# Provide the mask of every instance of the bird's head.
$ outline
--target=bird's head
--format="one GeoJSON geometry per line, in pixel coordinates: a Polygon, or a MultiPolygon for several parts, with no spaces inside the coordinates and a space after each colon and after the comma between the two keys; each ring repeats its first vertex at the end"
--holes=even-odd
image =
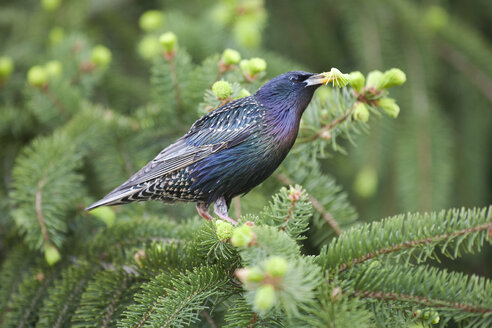
{"type": "Polygon", "coordinates": [[[302,115],[311,100],[316,89],[327,82],[326,76],[320,74],[316,74],[300,71],[291,71],[278,76],[269,81],[265,84],[256,92],[255,97],[264,105],[274,110],[283,111],[290,111],[294,110],[298,115],[302,115]]]}

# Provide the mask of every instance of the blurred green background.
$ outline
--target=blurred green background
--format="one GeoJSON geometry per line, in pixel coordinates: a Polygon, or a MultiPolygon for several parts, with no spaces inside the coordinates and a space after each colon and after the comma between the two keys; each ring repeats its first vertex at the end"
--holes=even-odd
{"type": "MultiPolygon", "coordinates": [[[[0,56],[10,56],[16,64],[13,73],[0,89],[1,106],[13,108],[8,115],[4,112],[0,118],[2,165],[2,195],[7,194],[11,181],[10,172],[19,150],[37,135],[48,133],[44,128],[19,122],[15,108],[23,108],[27,73],[29,67],[50,60],[46,47],[56,36],[53,27],[61,27],[65,35],[85,35],[95,44],[105,44],[112,52],[113,59],[111,65],[91,94],[91,101],[110,107],[121,113],[132,113],[150,98],[150,65],[142,57],[143,50],[137,46],[144,35],[138,23],[140,15],[150,9],[164,10],[166,16],[162,31],[171,30],[178,35],[180,44],[197,62],[228,47],[238,49],[243,55],[264,57],[269,64],[268,76],[291,70],[304,69],[316,72],[328,71],[333,66],[344,72],[359,70],[365,74],[374,69],[384,70],[397,66],[407,73],[407,83],[394,93],[402,110],[396,122],[385,117],[371,122],[369,134],[356,137],[356,147],[346,142],[347,155],[335,153],[322,162],[323,171],[333,175],[348,193],[362,220],[368,221],[403,212],[437,210],[453,207],[489,205],[492,199],[492,2],[487,0],[461,1],[361,0],[330,1],[302,0],[234,1],[130,1],[126,0],[62,1],[4,1],[0,4],[0,56]],[[237,10],[238,1],[243,9],[237,10]]],[[[478,255],[454,262],[455,269],[492,276],[491,249],[478,255]]]]}

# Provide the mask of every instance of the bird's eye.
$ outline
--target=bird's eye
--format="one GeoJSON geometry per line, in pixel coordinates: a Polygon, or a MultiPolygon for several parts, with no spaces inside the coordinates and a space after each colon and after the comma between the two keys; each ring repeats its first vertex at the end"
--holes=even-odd
{"type": "Polygon", "coordinates": [[[295,76],[291,76],[290,79],[289,77],[290,81],[294,82],[298,82],[302,80],[301,76],[297,75],[293,75],[295,76]]]}

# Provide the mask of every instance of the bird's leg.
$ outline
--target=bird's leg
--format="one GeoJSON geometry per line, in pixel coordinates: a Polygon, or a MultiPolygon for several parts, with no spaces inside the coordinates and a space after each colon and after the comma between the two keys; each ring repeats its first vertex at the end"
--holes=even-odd
{"type": "Polygon", "coordinates": [[[213,218],[209,213],[209,206],[206,204],[201,202],[197,202],[196,204],[196,208],[199,215],[208,221],[212,221],[213,219],[213,218]]]}
{"type": "Polygon", "coordinates": [[[225,220],[233,224],[234,225],[238,225],[237,221],[236,221],[229,217],[228,212],[228,208],[227,203],[224,197],[220,197],[215,201],[214,206],[214,210],[215,214],[217,214],[220,219],[225,220]]]}

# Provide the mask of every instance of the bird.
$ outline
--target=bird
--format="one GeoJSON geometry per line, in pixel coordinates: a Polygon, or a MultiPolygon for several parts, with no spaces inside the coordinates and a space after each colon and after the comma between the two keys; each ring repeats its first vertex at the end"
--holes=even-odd
{"type": "Polygon", "coordinates": [[[214,213],[221,219],[237,225],[236,221],[228,216],[228,210],[232,199],[237,196],[244,195],[269,177],[275,171],[285,158],[294,144],[298,134],[301,117],[309,104],[317,88],[329,82],[325,73],[318,74],[299,71],[292,71],[280,75],[267,82],[253,94],[230,102],[204,115],[194,123],[186,134],[164,149],[153,159],[125,182],[110,192],[103,198],[84,209],[89,211],[101,206],[109,206],[151,200],[159,200],[165,203],[194,202],[199,215],[207,220],[214,220],[208,209],[214,203],[214,213]]]}

